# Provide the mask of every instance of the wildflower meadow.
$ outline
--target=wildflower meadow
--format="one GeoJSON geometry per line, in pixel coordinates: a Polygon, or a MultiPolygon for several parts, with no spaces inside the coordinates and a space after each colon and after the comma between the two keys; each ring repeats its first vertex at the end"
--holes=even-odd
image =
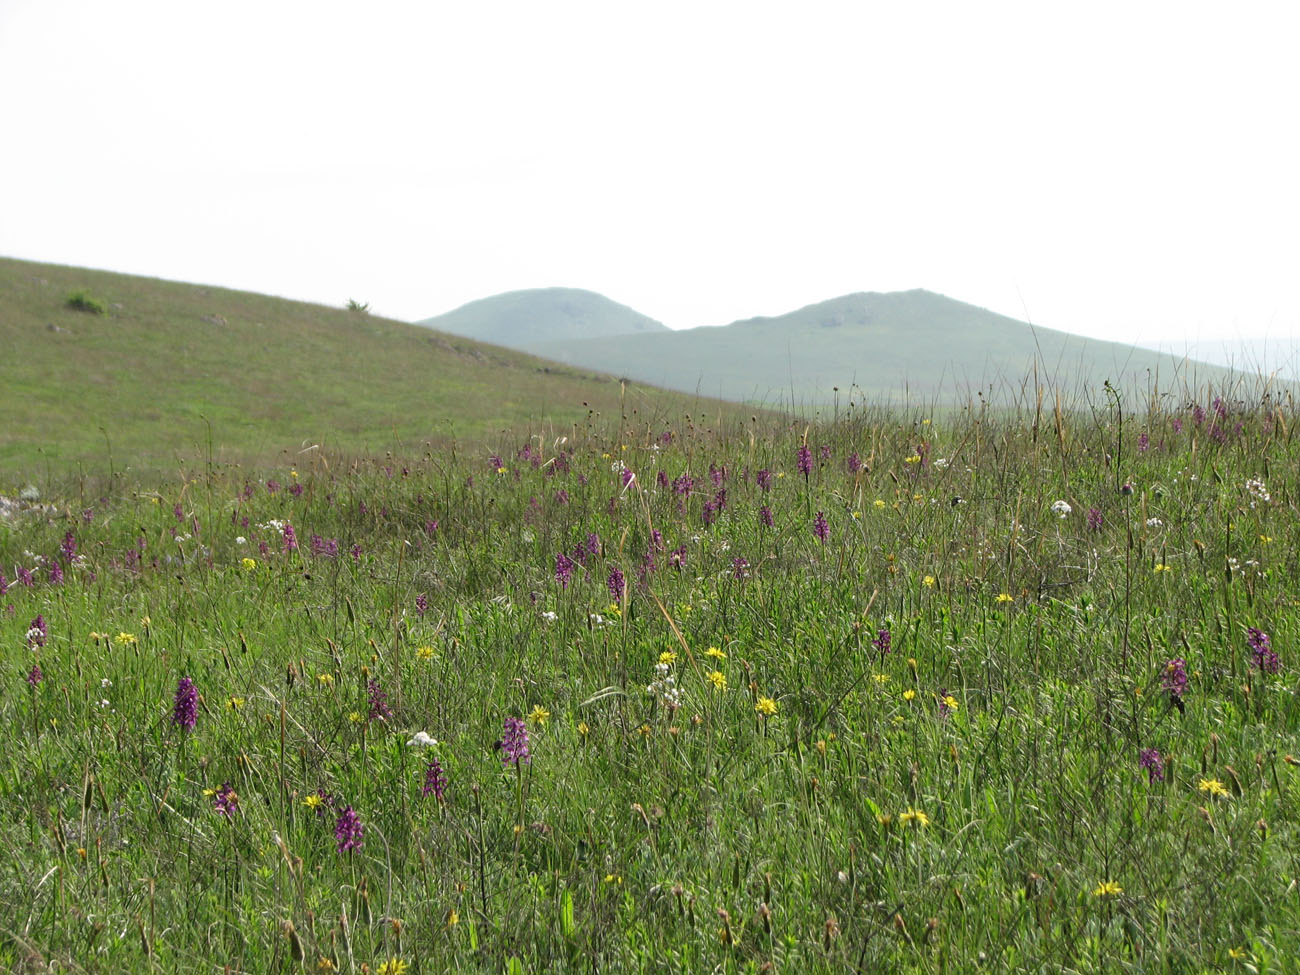
{"type": "Polygon", "coordinates": [[[852,407],[821,423],[764,417],[710,425],[672,415],[362,457],[320,455],[262,468],[194,462],[167,476],[95,472],[11,475],[0,525],[0,719],[0,835],[10,855],[0,886],[0,961],[12,972],[973,972],[1293,972],[1300,953],[1300,638],[1297,414],[1290,400],[1264,392],[1153,397],[1137,411],[1109,391],[1075,409],[1038,402],[948,410],[852,407]]]}

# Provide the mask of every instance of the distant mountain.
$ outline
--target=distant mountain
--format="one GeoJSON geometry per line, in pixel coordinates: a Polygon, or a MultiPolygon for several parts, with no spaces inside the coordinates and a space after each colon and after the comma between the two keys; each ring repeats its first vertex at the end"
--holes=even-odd
{"type": "Polygon", "coordinates": [[[836,399],[877,402],[902,399],[958,402],[988,387],[1017,389],[1035,374],[1043,384],[1069,391],[1085,387],[1094,394],[1104,381],[1135,390],[1225,384],[1233,377],[1226,369],[1127,345],[1092,340],[1028,324],[927,290],[855,293],[814,304],[780,316],[746,319],[725,326],[539,340],[544,328],[529,332],[511,323],[494,332],[496,341],[566,363],[600,370],[673,389],[773,406],[829,403],[836,399]]]}
{"type": "Polygon", "coordinates": [[[569,288],[547,288],[514,291],[474,301],[445,314],[421,321],[417,324],[481,341],[524,350],[541,344],[560,341],[580,341],[618,336],[669,332],[663,324],[594,292],[569,288]]]}

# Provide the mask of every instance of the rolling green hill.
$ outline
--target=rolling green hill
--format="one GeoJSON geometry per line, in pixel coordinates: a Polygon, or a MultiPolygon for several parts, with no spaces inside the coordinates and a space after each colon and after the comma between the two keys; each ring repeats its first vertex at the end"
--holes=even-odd
{"type": "Polygon", "coordinates": [[[1036,370],[1043,383],[1068,391],[1086,387],[1097,390],[1107,378],[1116,385],[1147,390],[1148,380],[1158,377],[1160,387],[1227,383],[1232,377],[1227,370],[1156,352],[1040,328],[924,290],[889,293],[857,293],[818,303],[778,317],[749,319],[726,326],[538,342],[532,332],[503,325],[496,340],[565,363],[599,369],[665,387],[741,401],[801,405],[831,402],[836,396],[896,402],[905,397],[959,403],[979,389],[1017,388],[1036,370]]]}
{"type": "Polygon", "coordinates": [[[670,331],[663,324],[594,292],[567,287],[516,291],[477,300],[445,314],[417,323],[449,333],[515,348],[526,348],[555,341],[571,341],[629,335],[663,333],[670,331]]]}
{"type": "Polygon", "coordinates": [[[565,432],[592,410],[614,415],[620,409],[644,422],[663,414],[737,412],[731,407],[630,384],[626,392],[615,378],[365,314],[225,289],[0,258],[0,483],[36,472],[106,467],[110,456],[119,470],[128,464],[158,471],[207,455],[209,441],[217,460],[257,462],[319,446],[348,453],[418,450],[425,441],[508,448],[528,433],[565,432]],[[103,315],[68,307],[68,295],[81,289],[104,306],[103,315]]]}

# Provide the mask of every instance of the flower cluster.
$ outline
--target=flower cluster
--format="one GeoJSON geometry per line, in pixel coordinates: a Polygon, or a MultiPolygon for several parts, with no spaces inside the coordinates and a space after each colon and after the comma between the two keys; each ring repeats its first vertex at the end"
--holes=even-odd
{"type": "Polygon", "coordinates": [[[171,721],[174,725],[183,729],[188,730],[195,728],[197,718],[197,708],[198,694],[197,689],[191,678],[185,676],[180,678],[175,695],[171,721]]]}
{"type": "Polygon", "coordinates": [[[500,744],[501,757],[504,765],[513,765],[517,768],[521,764],[529,764],[531,760],[528,731],[523,720],[513,716],[505,718],[502,738],[500,744]]]}
{"type": "Polygon", "coordinates": [[[682,706],[683,692],[676,684],[675,679],[670,672],[671,668],[671,663],[662,660],[655,664],[656,678],[646,688],[648,694],[656,698],[659,703],[673,712],[682,706]]]}
{"type": "Polygon", "coordinates": [[[1148,771],[1149,784],[1164,780],[1164,761],[1160,752],[1155,747],[1141,750],[1139,758],[1139,767],[1148,771]]]}
{"type": "Polygon", "coordinates": [[[1186,661],[1182,658],[1173,658],[1166,663],[1162,677],[1162,690],[1169,695],[1172,701],[1180,701],[1185,694],[1188,683],[1188,676],[1186,670],[1186,661]]]}
{"type": "Polygon", "coordinates": [[[337,850],[340,854],[363,846],[363,839],[364,827],[355,811],[349,804],[339,816],[336,821],[334,833],[337,845],[337,850]]]}
{"type": "Polygon", "coordinates": [[[1280,671],[1280,661],[1278,655],[1271,645],[1271,640],[1268,634],[1255,627],[1249,627],[1247,631],[1247,642],[1253,656],[1254,665],[1264,673],[1275,674],[1280,671]]]}
{"type": "Polygon", "coordinates": [[[427,797],[432,794],[436,800],[442,802],[448,781],[445,771],[437,759],[431,759],[425,772],[422,795],[427,797]]]}

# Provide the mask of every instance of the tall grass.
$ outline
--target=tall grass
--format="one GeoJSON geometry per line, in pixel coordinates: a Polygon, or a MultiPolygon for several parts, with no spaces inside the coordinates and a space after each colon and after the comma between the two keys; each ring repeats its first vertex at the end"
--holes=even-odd
{"type": "Polygon", "coordinates": [[[0,529],[4,667],[0,714],[10,732],[0,763],[0,832],[11,854],[0,888],[0,957],[12,970],[445,972],[1284,971],[1300,953],[1297,643],[1294,407],[1271,398],[1189,397],[1134,415],[1103,394],[1090,406],[933,413],[852,408],[827,425],[594,425],[563,437],[501,439],[495,449],[346,462],[336,456],[261,472],[198,464],[175,480],[74,482],[8,516],[0,529]],[[1250,648],[1266,632],[1280,667],[1250,648]],[[192,727],[181,678],[198,688],[192,727]]]}

